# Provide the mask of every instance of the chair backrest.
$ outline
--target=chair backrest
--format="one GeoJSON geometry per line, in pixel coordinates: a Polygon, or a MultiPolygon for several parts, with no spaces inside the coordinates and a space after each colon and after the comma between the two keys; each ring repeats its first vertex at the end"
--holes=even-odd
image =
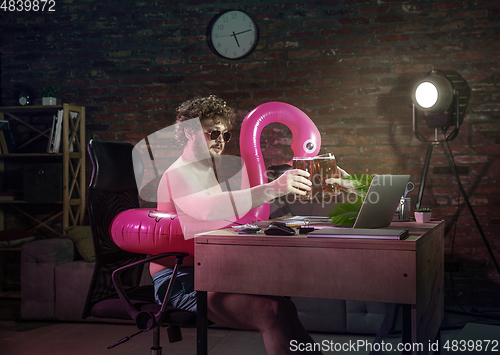
{"type": "MultiPolygon", "coordinates": [[[[93,165],[91,181],[88,189],[87,198],[88,213],[90,222],[95,253],[95,265],[92,279],[83,313],[83,318],[90,316],[92,308],[97,302],[117,296],[111,278],[112,272],[120,267],[145,258],[146,255],[127,252],[114,245],[109,233],[109,227],[114,217],[122,211],[139,207],[138,192],[132,157],[133,144],[118,142],[107,142],[91,140],[88,145],[88,151],[93,165]]],[[[128,289],[139,286],[143,268],[137,268],[122,276],[123,286],[128,289]]]]}

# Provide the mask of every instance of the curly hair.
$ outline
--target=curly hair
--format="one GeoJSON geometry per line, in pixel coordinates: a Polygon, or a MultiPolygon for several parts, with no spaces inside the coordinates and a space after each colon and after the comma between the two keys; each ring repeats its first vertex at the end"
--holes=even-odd
{"type": "MultiPolygon", "coordinates": [[[[207,97],[196,97],[186,101],[179,106],[177,110],[176,124],[194,118],[199,117],[200,121],[208,120],[212,120],[214,124],[223,123],[229,130],[235,125],[235,114],[232,108],[228,107],[225,101],[214,95],[211,95],[207,97]]],[[[179,145],[185,146],[187,142],[187,138],[181,125],[176,125],[175,138],[179,145]]]]}

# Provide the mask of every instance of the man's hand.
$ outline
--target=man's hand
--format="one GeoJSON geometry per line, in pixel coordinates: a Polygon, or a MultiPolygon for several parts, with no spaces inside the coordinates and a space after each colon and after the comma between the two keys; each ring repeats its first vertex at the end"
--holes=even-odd
{"type": "Polygon", "coordinates": [[[348,193],[356,193],[355,187],[351,181],[343,179],[343,177],[350,176],[346,171],[339,167],[337,167],[338,175],[337,173],[335,178],[326,179],[326,183],[331,184],[335,184],[339,186],[340,190],[341,190],[348,193]]]}
{"type": "Polygon", "coordinates": [[[293,169],[285,172],[277,179],[270,183],[270,185],[277,197],[279,197],[291,193],[305,195],[307,191],[311,190],[312,183],[309,179],[311,174],[303,170],[299,169],[293,169]]]}

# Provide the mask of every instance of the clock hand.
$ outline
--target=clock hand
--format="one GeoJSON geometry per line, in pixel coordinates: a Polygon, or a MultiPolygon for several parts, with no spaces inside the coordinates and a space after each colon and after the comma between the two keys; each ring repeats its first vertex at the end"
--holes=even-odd
{"type": "Polygon", "coordinates": [[[234,32],[233,30],[233,35],[235,39],[238,46],[239,48],[240,46],[235,33],[234,32]]]}
{"type": "Polygon", "coordinates": [[[251,29],[237,33],[232,32],[234,33],[233,34],[225,35],[219,35],[217,38],[227,37],[237,35],[251,31],[253,30],[251,29]]]}
{"type": "Polygon", "coordinates": [[[244,31],[234,34],[237,35],[251,31],[253,30],[249,29],[244,31]]]}

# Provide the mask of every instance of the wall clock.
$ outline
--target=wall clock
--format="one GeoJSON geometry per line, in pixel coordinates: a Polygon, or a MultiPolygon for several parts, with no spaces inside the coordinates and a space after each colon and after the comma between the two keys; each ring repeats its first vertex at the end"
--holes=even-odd
{"type": "Polygon", "coordinates": [[[29,94],[25,93],[21,93],[19,97],[19,104],[23,106],[30,105],[31,102],[29,94]]]}
{"type": "Polygon", "coordinates": [[[227,10],[216,15],[211,21],[207,28],[207,41],[209,46],[214,53],[223,58],[234,60],[242,59],[252,53],[257,45],[259,37],[259,31],[256,23],[250,15],[243,11],[239,10],[227,10]]]}

